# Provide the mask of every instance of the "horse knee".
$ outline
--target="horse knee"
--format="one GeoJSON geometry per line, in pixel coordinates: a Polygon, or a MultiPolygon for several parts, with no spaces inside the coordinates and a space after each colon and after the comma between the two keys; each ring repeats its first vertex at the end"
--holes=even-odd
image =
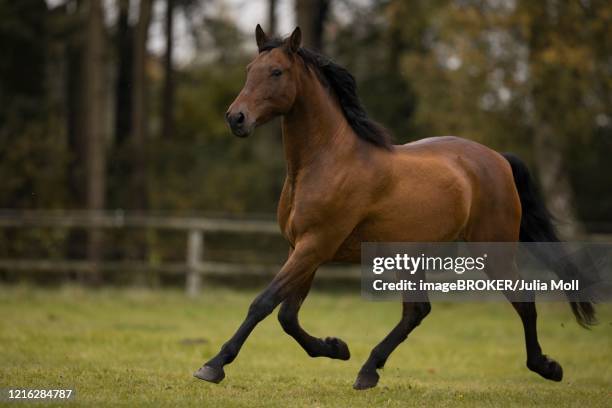
{"type": "Polygon", "coordinates": [[[247,317],[259,321],[263,319],[271,313],[275,308],[277,303],[269,296],[260,296],[254,300],[251,304],[249,308],[247,317]]]}
{"type": "Polygon", "coordinates": [[[295,310],[291,307],[287,306],[283,304],[280,309],[278,315],[278,320],[281,326],[286,333],[290,334],[295,330],[297,318],[296,320],[297,315],[295,310]]]}
{"type": "Polygon", "coordinates": [[[415,307],[413,315],[411,317],[412,322],[414,326],[418,326],[422,321],[431,311],[431,304],[428,302],[420,303],[415,307]]]}

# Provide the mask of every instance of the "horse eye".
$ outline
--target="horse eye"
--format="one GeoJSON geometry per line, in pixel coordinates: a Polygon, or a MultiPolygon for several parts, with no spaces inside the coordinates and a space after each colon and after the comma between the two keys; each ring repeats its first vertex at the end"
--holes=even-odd
{"type": "Polygon", "coordinates": [[[277,77],[281,76],[282,72],[280,69],[276,69],[272,70],[271,76],[276,77],[277,77]]]}

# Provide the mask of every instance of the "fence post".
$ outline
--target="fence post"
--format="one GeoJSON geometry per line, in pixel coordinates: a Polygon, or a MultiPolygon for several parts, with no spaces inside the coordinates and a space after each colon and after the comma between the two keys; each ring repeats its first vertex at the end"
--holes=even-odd
{"type": "Polygon", "coordinates": [[[189,297],[194,297],[198,295],[200,290],[201,284],[200,265],[203,252],[203,232],[200,230],[194,229],[189,231],[188,235],[187,252],[187,259],[186,292],[189,297]]]}

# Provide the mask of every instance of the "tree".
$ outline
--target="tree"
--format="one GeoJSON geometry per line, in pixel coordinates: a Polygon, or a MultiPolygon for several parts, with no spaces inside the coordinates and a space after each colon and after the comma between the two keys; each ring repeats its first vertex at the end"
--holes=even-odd
{"type": "Polygon", "coordinates": [[[588,163],[603,162],[601,153],[587,147],[589,141],[605,147],[604,134],[610,134],[610,65],[611,7],[609,2],[597,1],[549,1],[535,2],[524,0],[515,2],[481,1],[448,1],[428,2],[415,0],[402,13],[404,40],[419,39],[424,52],[409,51],[401,56],[401,64],[406,76],[412,76],[418,98],[417,123],[428,130],[428,134],[454,134],[478,140],[499,150],[516,150],[529,161],[540,183],[549,208],[558,219],[562,236],[571,237],[579,230],[576,212],[580,211],[581,218],[593,216],[579,207],[596,209],[603,215],[602,206],[583,206],[589,200],[599,201],[593,191],[607,191],[597,176],[587,184],[592,187],[590,199],[573,191],[584,190],[585,183],[572,183],[571,174],[588,163]],[[416,26],[412,17],[427,9],[423,36],[408,33],[416,26]]]}
{"type": "Polygon", "coordinates": [[[410,78],[405,74],[403,60],[406,55],[416,51],[416,45],[420,42],[418,37],[412,34],[419,22],[414,3],[408,4],[404,1],[396,0],[390,1],[374,1],[366,7],[353,9],[347,19],[350,23],[336,26],[334,40],[326,50],[353,74],[358,84],[358,92],[370,116],[389,129],[397,143],[404,143],[417,135],[414,129],[414,120],[415,98],[410,78]]]}
{"type": "Polygon", "coordinates": [[[296,0],[296,4],[297,23],[300,27],[302,31],[302,44],[307,47],[317,50],[322,51],[323,47],[323,35],[324,27],[328,14],[330,4],[330,0],[296,0]]]}
{"type": "Polygon", "coordinates": [[[17,2],[6,0],[0,0],[0,47],[2,54],[0,61],[0,170],[3,180],[0,190],[0,207],[27,207],[34,205],[32,193],[38,181],[33,176],[39,168],[32,166],[32,162],[39,163],[39,148],[47,142],[38,140],[44,136],[45,129],[41,124],[44,120],[46,112],[45,76],[47,68],[46,47],[48,28],[46,23],[47,7],[44,0],[25,0],[17,2]]]}
{"type": "Polygon", "coordinates": [[[560,221],[559,226],[562,233],[567,237],[573,237],[582,230],[576,215],[574,192],[569,176],[568,164],[565,159],[573,138],[580,137],[579,132],[587,132],[590,127],[580,116],[570,114],[577,102],[586,102],[592,91],[589,85],[590,80],[598,74],[593,70],[597,65],[597,52],[592,47],[594,38],[589,38],[593,29],[583,7],[589,8],[597,6],[579,3],[535,2],[521,1],[516,12],[525,16],[527,23],[522,31],[529,49],[528,63],[530,68],[528,95],[532,108],[528,119],[534,135],[534,149],[539,179],[550,210],[560,221]],[[564,117],[559,116],[560,111],[569,113],[564,117]]]}
{"type": "Polygon", "coordinates": [[[130,207],[142,210],[147,207],[147,162],[146,158],[147,140],[147,106],[148,93],[146,68],[147,52],[147,43],[152,11],[152,0],[141,0],[139,6],[139,15],[134,34],[132,104],[132,154],[131,195],[129,202],[130,207]]]}
{"type": "Polygon", "coordinates": [[[118,0],[118,15],[116,41],[117,65],[117,77],[115,93],[115,144],[120,147],[130,136],[132,129],[132,94],[131,87],[133,76],[133,31],[130,25],[129,20],[130,0],[118,0]]]}
{"type": "Polygon", "coordinates": [[[175,0],[166,0],[165,30],[166,42],[166,50],[164,58],[164,80],[162,100],[162,136],[166,138],[170,138],[174,131],[174,84],[173,61],[173,28],[175,0]]]}
{"type": "Polygon", "coordinates": [[[268,28],[267,33],[271,36],[275,36],[277,33],[277,19],[276,15],[277,7],[277,0],[268,0],[268,28]]]}
{"type": "MultiPolygon", "coordinates": [[[[83,54],[84,60],[83,64],[85,73],[83,87],[85,98],[84,127],[83,131],[86,136],[86,152],[87,208],[91,211],[98,211],[104,209],[105,205],[106,174],[105,163],[106,152],[104,104],[105,87],[105,71],[104,44],[105,38],[103,8],[100,0],[88,0],[85,5],[86,15],[85,50],[83,54]]],[[[102,232],[98,230],[91,230],[88,239],[88,256],[94,267],[87,279],[93,283],[99,283],[101,279],[99,272],[95,267],[102,256],[102,232]]]]}

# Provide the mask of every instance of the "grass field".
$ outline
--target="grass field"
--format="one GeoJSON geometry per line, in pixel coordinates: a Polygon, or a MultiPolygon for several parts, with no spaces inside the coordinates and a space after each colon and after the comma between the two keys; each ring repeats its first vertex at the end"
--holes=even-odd
{"type": "Polygon", "coordinates": [[[179,291],[164,291],[104,289],[96,292],[73,287],[51,290],[22,287],[0,287],[0,387],[47,388],[76,388],[76,399],[68,405],[183,406],[215,407],[228,406],[328,407],[417,406],[612,406],[612,308],[608,305],[600,307],[600,325],[590,331],[580,329],[575,323],[566,304],[542,304],[539,308],[540,339],[545,352],[558,360],[564,367],[565,377],[562,383],[547,382],[525,368],[521,322],[509,305],[500,303],[474,304],[434,304],[432,313],[389,360],[377,388],[358,392],[350,387],[368,352],[395,324],[399,313],[398,304],[366,302],[357,295],[313,292],[304,305],[301,319],[306,329],[319,336],[335,335],[348,342],[353,356],[349,362],[308,357],[293,340],[282,332],[275,316],[264,321],[250,337],[237,360],[226,368],[227,378],[217,386],[192,378],[192,372],[217,351],[241,321],[255,292],[238,292],[220,288],[210,288],[197,300],[188,300],[179,291]]]}

